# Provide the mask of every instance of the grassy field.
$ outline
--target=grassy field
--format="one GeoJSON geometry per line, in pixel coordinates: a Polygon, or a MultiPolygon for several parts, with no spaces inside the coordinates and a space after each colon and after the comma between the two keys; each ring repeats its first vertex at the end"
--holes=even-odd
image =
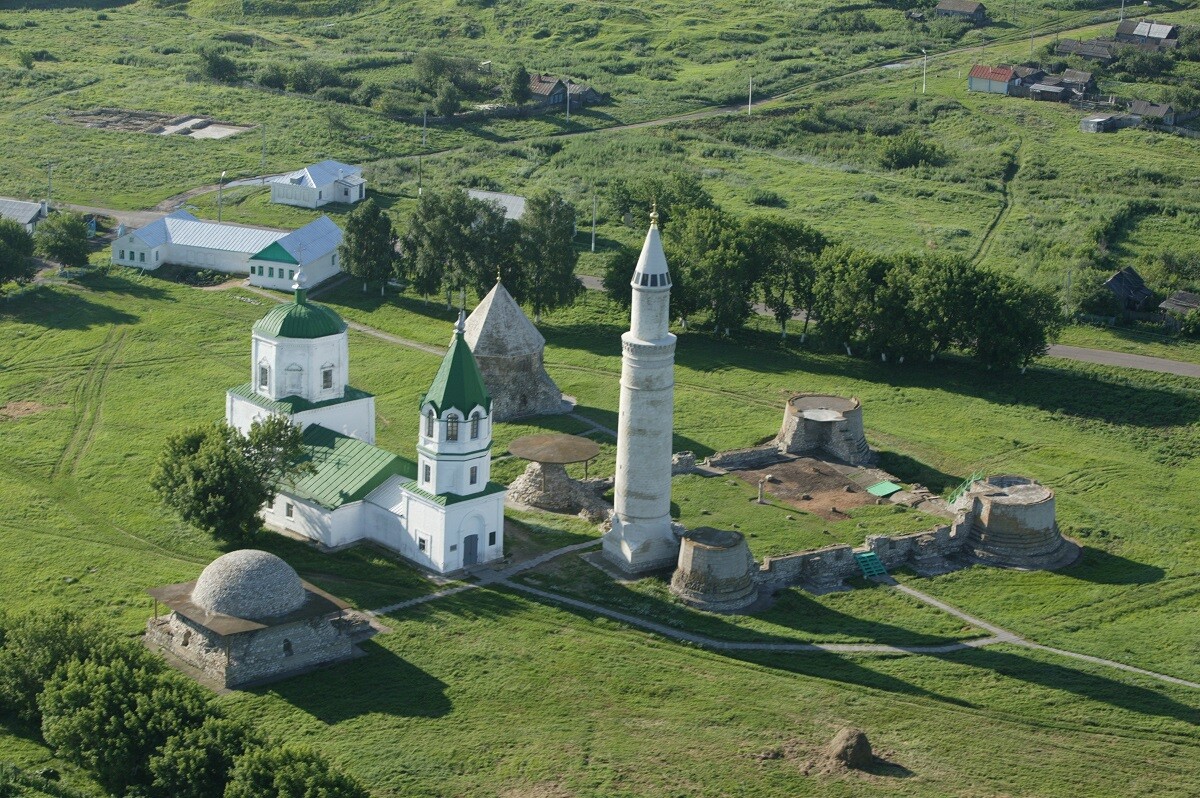
{"type": "MultiPolygon", "coordinates": [[[[674,795],[655,763],[671,762],[672,785],[695,782],[699,795],[741,790],[760,795],[833,794],[961,795],[963,783],[979,795],[1057,795],[1074,782],[1096,795],[1129,795],[1149,763],[1174,775],[1167,795],[1193,792],[1200,779],[1193,757],[1196,696],[1029,653],[989,649],[935,660],[820,656],[730,658],[703,653],[501,592],[475,590],[388,620],[397,633],[377,638],[362,661],[227,701],[281,737],[317,744],[370,783],[377,795],[523,794],[674,795]],[[907,776],[800,776],[802,761],[846,721],[863,725],[907,776]],[[721,748],[734,752],[708,781],[699,775],[721,748]],[[976,728],[969,746],[961,733],[965,711],[976,728]],[[752,757],[779,747],[781,760],[752,757]]],[[[1029,474],[1057,488],[1063,529],[1086,544],[1084,564],[1060,574],[1013,573],[977,568],[920,583],[922,588],[1034,639],[1197,679],[1192,641],[1200,630],[1190,505],[1182,492],[1195,477],[1200,400],[1187,380],[1079,366],[1033,369],[1024,376],[988,373],[960,363],[896,368],[805,350],[771,348],[769,332],[742,344],[689,333],[679,341],[676,446],[701,453],[751,444],[774,433],[788,391],[833,390],[862,398],[869,438],[897,475],[941,489],[977,468],[1029,474]]],[[[243,381],[249,325],[267,309],[267,300],[242,290],[204,291],[120,273],[72,287],[44,287],[3,307],[0,405],[26,414],[0,423],[0,533],[9,552],[0,565],[0,600],[10,609],[73,605],[135,633],[149,614],[146,586],[191,578],[220,550],[158,508],[145,481],[165,435],[190,423],[220,416],[223,387],[243,381]]],[[[590,597],[745,638],[924,641],[977,634],[954,620],[876,589],[817,599],[788,591],[768,614],[729,625],[666,603],[661,584],[589,589],[584,578],[573,587],[590,597]]],[[[579,397],[581,416],[614,425],[620,311],[593,296],[585,305],[546,318],[547,367],[563,389],[579,397]]],[[[417,422],[412,410],[439,358],[354,333],[352,382],[377,394],[380,445],[412,455],[417,422]]],[[[432,584],[371,548],[325,557],[269,535],[263,541],[319,584],[363,606],[378,606],[430,591],[432,584]]],[[[452,314],[440,303],[367,294],[345,285],[328,298],[343,315],[428,343],[444,343],[452,314]]],[[[595,535],[578,521],[523,515],[513,543],[535,552],[595,535]]],[[[754,534],[744,487],[724,485],[737,495],[712,505],[754,534]]],[[[499,429],[497,442],[532,429],[577,429],[563,418],[499,429]]],[[[887,524],[886,517],[846,521],[847,538],[887,524]]],[[[37,747],[0,745],[22,762],[40,761],[37,747]]],[[[675,501],[690,497],[699,487],[684,478],[675,501]]],[[[794,527],[828,540],[808,518],[794,527]]]]}

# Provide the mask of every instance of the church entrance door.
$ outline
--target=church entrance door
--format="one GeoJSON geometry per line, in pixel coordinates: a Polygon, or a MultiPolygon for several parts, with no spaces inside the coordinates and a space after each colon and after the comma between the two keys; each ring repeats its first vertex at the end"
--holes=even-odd
{"type": "Polygon", "coordinates": [[[478,535],[472,534],[466,536],[463,541],[463,566],[466,567],[479,563],[478,552],[478,535]]]}

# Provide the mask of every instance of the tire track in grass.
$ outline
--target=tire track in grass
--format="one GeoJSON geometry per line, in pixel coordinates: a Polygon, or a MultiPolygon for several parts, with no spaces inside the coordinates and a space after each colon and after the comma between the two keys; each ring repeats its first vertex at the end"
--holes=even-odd
{"type": "Polygon", "coordinates": [[[105,344],[92,363],[76,390],[72,403],[75,410],[75,429],[50,475],[52,480],[65,473],[73,474],[95,435],[101,413],[105,385],[110,371],[123,345],[127,332],[113,327],[106,339],[105,344]]]}
{"type": "Polygon", "coordinates": [[[1012,184],[1020,170],[1023,150],[1023,141],[1018,137],[1018,145],[1012,161],[1006,169],[1002,177],[1002,207],[986,230],[977,250],[972,259],[973,264],[978,265],[986,258],[995,239],[997,232],[1011,212],[1013,201],[1012,184]]]}

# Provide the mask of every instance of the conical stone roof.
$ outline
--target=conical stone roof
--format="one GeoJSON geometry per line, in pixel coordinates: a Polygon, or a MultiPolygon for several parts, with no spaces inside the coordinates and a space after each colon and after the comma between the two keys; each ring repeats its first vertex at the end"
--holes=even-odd
{"type": "Polygon", "coordinates": [[[465,321],[465,340],[477,357],[507,357],[531,354],[541,354],[546,341],[500,281],[495,285],[465,321]]]}
{"type": "Polygon", "coordinates": [[[476,406],[483,406],[490,414],[492,402],[477,363],[464,337],[463,318],[461,313],[450,346],[428,391],[422,399],[421,406],[431,402],[439,415],[450,408],[455,408],[464,413],[468,413],[476,406]]]}

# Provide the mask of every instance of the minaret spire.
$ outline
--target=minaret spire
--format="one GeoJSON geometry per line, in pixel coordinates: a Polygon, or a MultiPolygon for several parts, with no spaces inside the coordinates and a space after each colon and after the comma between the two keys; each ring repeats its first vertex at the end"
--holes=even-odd
{"type": "Polygon", "coordinates": [[[604,554],[626,571],[636,573],[675,565],[680,544],[672,529],[670,514],[675,336],[669,332],[669,307],[671,280],[657,224],[658,214],[655,206],[650,215],[651,222],[632,280],[631,329],[622,335],[623,352],[612,529],[603,538],[604,554]]]}

